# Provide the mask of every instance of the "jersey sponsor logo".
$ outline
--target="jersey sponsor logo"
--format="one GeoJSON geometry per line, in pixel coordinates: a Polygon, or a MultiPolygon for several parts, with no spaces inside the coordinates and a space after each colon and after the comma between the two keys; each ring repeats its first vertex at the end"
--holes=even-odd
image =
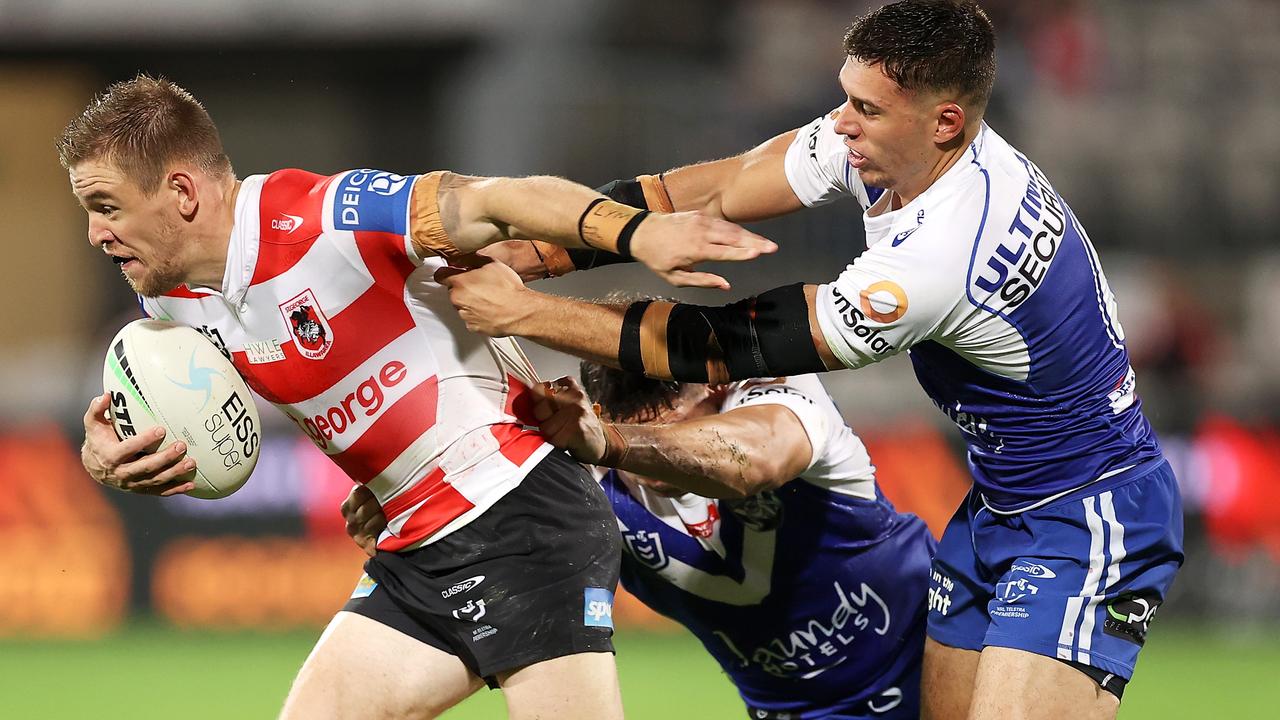
{"type": "Polygon", "coordinates": [[[1016,562],[1011,565],[1010,571],[1023,573],[1031,577],[1050,579],[1055,578],[1056,574],[1050,569],[1040,564],[1020,562],[1016,562]]]}
{"type": "Polygon", "coordinates": [[[942,574],[935,570],[930,570],[931,582],[927,596],[927,608],[929,612],[937,612],[944,616],[948,615],[950,606],[952,603],[951,594],[954,590],[954,581],[949,577],[942,574]]]}
{"type": "Polygon", "coordinates": [[[245,353],[247,361],[251,364],[266,364],[285,360],[286,356],[278,339],[269,339],[271,340],[247,342],[245,346],[245,353]]]}
{"type": "Polygon", "coordinates": [[[271,229],[281,231],[290,234],[301,228],[304,223],[304,217],[283,213],[279,213],[280,217],[272,219],[269,224],[271,229]]]}
{"type": "Polygon", "coordinates": [[[469,600],[465,605],[453,610],[451,614],[457,619],[472,622],[477,622],[487,614],[486,601],[483,599],[469,600]]]}
{"type": "Polygon", "coordinates": [[[908,298],[902,287],[891,281],[885,280],[874,283],[859,293],[860,306],[866,316],[877,322],[884,323],[892,323],[903,317],[908,309],[908,298]]]}
{"type": "Polygon", "coordinates": [[[364,418],[371,418],[378,414],[386,401],[386,391],[402,382],[407,375],[407,368],[403,363],[393,360],[388,362],[377,372],[364,379],[339,402],[312,417],[297,418],[291,413],[286,413],[312,440],[321,449],[327,449],[331,440],[358,426],[364,418]]]}
{"type": "Polygon", "coordinates": [[[772,395],[787,395],[799,398],[813,405],[814,401],[802,392],[794,388],[784,385],[786,378],[780,378],[767,382],[749,383],[746,390],[733,405],[740,406],[752,400],[763,398],[772,395]]]}
{"type": "Polygon", "coordinates": [[[868,316],[845,297],[836,286],[831,286],[833,302],[843,324],[854,336],[862,340],[865,344],[874,354],[881,355],[894,351],[896,347],[881,335],[881,329],[873,327],[867,324],[868,316]]]}
{"type": "Polygon", "coordinates": [[[891,243],[891,247],[896,247],[900,245],[923,224],[925,213],[925,209],[920,209],[917,214],[917,225],[914,227],[899,233],[894,237],[891,243]]]}
{"type": "Polygon", "coordinates": [[[991,430],[989,421],[983,417],[964,410],[960,402],[956,402],[954,406],[945,405],[935,400],[935,405],[954,422],[961,431],[973,437],[982,443],[990,451],[997,454],[1003,453],[1004,440],[991,430]]]}
{"type": "Polygon", "coordinates": [[[334,342],[333,331],[312,290],[308,288],[287,302],[279,305],[280,310],[289,328],[300,354],[307,359],[316,360],[323,359],[328,353],[334,342]]]}
{"type": "Polygon", "coordinates": [[[976,286],[987,293],[997,294],[1006,304],[1007,309],[1014,309],[1030,298],[1041,285],[1061,245],[1065,233],[1067,212],[1059,197],[1039,168],[1019,154],[1018,159],[1026,167],[1029,177],[1026,192],[1008,228],[1009,237],[1000,243],[986,261],[986,267],[972,280],[976,286]]]}
{"type": "Polygon", "coordinates": [[[686,530],[694,537],[705,539],[712,537],[715,531],[715,527],[720,518],[719,512],[715,501],[708,500],[706,504],[707,518],[696,523],[684,522],[686,530]]]}
{"type": "Polygon", "coordinates": [[[407,229],[407,216],[414,176],[405,176],[378,170],[362,169],[353,171],[344,176],[336,191],[333,206],[335,228],[341,230],[363,230],[404,235],[407,229]]]}
{"type": "Polygon", "coordinates": [[[614,628],[612,614],[614,593],[604,588],[594,587],[587,587],[584,591],[584,625],[591,627],[604,627],[610,629],[614,628]]]}
{"type": "Polygon", "coordinates": [[[1108,395],[1108,400],[1114,414],[1118,414],[1132,406],[1136,399],[1136,376],[1131,366],[1128,366],[1125,374],[1117,383],[1114,389],[1108,395]]]}
{"type": "Polygon", "coordinates": [[[464,580],[452,586],[441,592],[442,598],[448,598],[456,594],[469,591],[484,582],[486,576],[482,575],[478,575],[464,580]]]}
{"type": "Polygon", "coordinates": [[[1028,578],[1019,578],[1015,580],[997,583],[995,587],[995,598],[1004,603],[1016,603],[1024,597],[1038,595],[1039,587],[1031,583],[1028,578]]]}
{"type": "Polygon", "coordinates": [[[658,533],[641,530],[623,532],[623,540],[627,549],[637,561],[655,571],[663,569],[669,564],[670,560],[664,549],[661,538],[658,533]]]}
{"type": "Polygon", "coordinates": [[[1135,592],[1125,593],[1106,603],[1106,618],[1103,625],[1106,634],[1127,640],[1140,646],[1144,645],[1149,625],[1162,601],[1162,597],[1152,589],[1135,592]]]}
{"type": "Polygon", "coordinates": [[[878,694],[878,696],[868,701],[867,706],[872,713],[884,713],[897,707],[903,702],[904,698],[903,691],[897,687],[891,687],[878,694]]]}
{"type": "Polygon", "coordinates": [[[756,666],[773,676],[811,679],[844,662],[848,657],[849,648],[862,634],[887,635],[892,623],[891,612],[881,596],[865,582],[860,582],[856,592],[847,591],[839,581],[834,581],[834,606],[829,615],[823,614],[798,621],[789,632],[762,643],[746,652],[738,647],[726,633],[718,630],[714,632],[731,652],[736,655],[742,667],[756,666]]]}
{"type": "Polygon", "coordinates": [[[351,595],[351,599],[369,597],[377,587],[378,583],[367,574],[363,574],[351,595]]]}

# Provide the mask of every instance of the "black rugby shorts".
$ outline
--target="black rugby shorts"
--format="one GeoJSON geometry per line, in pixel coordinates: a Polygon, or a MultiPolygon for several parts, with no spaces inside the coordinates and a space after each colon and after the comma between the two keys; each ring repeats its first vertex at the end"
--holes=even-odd
{"type": "Polygon", "coordinates": [[[427,546],[402,553],[379,552],[364,565],[367,575],[343,609],[365,616],[460,658],[472,672],[496,688],[496,675],[545,660],[585,652],[613,652],[612,601],[618,580],[621,543],[614,514],[602,489],[583,467],[560,451],[552,451],[518,486],[468,525],[427,546]]]}

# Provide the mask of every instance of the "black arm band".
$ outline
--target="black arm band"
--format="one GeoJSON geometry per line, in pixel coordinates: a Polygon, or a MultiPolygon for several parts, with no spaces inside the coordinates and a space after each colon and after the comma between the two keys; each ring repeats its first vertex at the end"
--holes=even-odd
{"type": "MultiPolygon", "coordinates": [[[[767,291],[759,296],[721,307],[712,307],[678,304],[672,310],[666,327],[667,349],[671,376],[676,380],[690,382],[722,382],[758,377],[773,377],[825,371],[825,365],[819,355],[810,329],[809,312],[803,284],[798,283],[767,291]]],[[[639,339],[637,322],[636,344],[639,339]]]]}
{"type": "Polygon", "coordinates": [[[618,351],[619,363],[622,369],[629,372],[644,373],[640,336],[640,327],[642,318],[647,308],[651,305],[651,301],[645,300],[635,302],[628,306],[624,316],[618,351]]]}

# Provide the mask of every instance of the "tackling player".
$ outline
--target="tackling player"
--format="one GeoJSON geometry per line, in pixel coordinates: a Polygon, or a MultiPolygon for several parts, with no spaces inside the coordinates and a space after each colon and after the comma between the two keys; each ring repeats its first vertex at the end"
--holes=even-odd
{"type": "Polygon", "coordinates": [[[1138,398],[1113,295],[1085,230],[1042,170],[982,121],[996,71],[992,25],[977,4],[950,0],[903,0],[858,17],[845,37],[846,60],[838,75],[847,100],[840,108],[737,157],[619,183],[614,191],[658,209],[696,210],[737,221],[756,220],[851,196],[863,206],[867,248],[833,283],[782,287],[722,308],[649,301],[609,306],[572,301],[527,290],[509,268],[497,263],[464,274],[440,273],[469,328],[494,336],[519,335],[589,359],[662,378],[712,383],[861,366],[907,351],[923,389],[963,433],[975,486],[943,534],[932,572],[923,686],[923,714],[930,718],[1113,718],[1153,617],[1182,562],[1182,514],[1177,484],[1138,398]]]}
{"type": "MultiPolygon", "coordinates": [[[[706,259],[747,259],[772,245],[723,221],[687,214],[667,217],[629,208],[573,183],[553,178],[472,178],[441,171],[414,176],[362,169],[326,176],[292,169],[237,180],[210,116],[189,93],[168,81],[141,76],[112,86],[69,124],[57,145],[75,195],[89,215],[88,240],[118,264],[149,315],[197,327],[219,346],[257,393],[277,406],[353,479],[378,497],[390,518],[362,588],[378,599],[335,617],[301,670],[282,712],[288,718],[393,717],[408,708],[418,717],[435,716],[486,683],[503,686],[512,717],[621,718],[609,625],[583,613],[586,603],[610,603],[617,578],[618,541],[607,499],[581,467],[525,426],[531,370],[515,342],[490,340],[467,332],[431,275],[449,260],[499,240],[533,236],[574,248],[596,247],[633,255],[673,282],[725,287],[721,278],[688,270],[706,259]],[[409,693],[427,705],[404,706],[409,693]]],[[[107,395],[94,399],[85,414],[84,466],[103,485],[164,496],[193,489],[183,476],[195,466],[180,443],[152,453],[163,432],[118,441],[106,417],[107,395]]]]}
{"type": "MultiPolygon", "coordinates": [[[[623,539],[622,583],[648,606],[690,628],[719,663],[743,697],[750,719],[767,720],[833,718],[918,718],[920,669],[932,537],[919,517],[898,512],[878,493],[867,450],[843,421],[818,379],[811,375],[712,386],[661,381],[584,362],[582,380],[608,422],[596,415],[582,390],[567,377],[545,386],[533,410],[547,439],[585,462],[615,465],[598,471],[623,539]],[[625,438],[626,455],[605,457],[607,433],[625,438]]],[[[385,522],[372,495],[357,486],[343,507],[349,534],[369,549],[385,522]]]]}

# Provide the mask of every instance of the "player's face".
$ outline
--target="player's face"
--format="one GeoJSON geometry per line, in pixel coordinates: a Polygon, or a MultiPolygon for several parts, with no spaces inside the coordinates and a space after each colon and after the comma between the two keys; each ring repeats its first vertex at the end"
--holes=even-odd
{"type": "Polygon", "coordinates": [[[88,238],[91,245],[104,251],[120,268],[123,275],[135,292],[150,297],[172,290],[184,281],[182,244],[179,240],[180,219],[168,193],[158,191],[148,195],[113,164],[104,160],[86,160],[71,168],[70,175],[73,192],[88,214],[88,238]]]}
{"type": "MultiPolygon", "coordinates": [[[[706,385],[686,384],[682,393],[673,403],[671,408],[662,411],[650,418],[632,421],[641,424],[667,424],[704,417],[716,413],[724,396],[718,389],[706,385]]],[[[687,491],[662,480],[623,471],[618,471],[636,483],[664,497],[679,497],[685,495],[687,491]]]]}
{"type": "Polygon", "coordinates": [[[935,98],[906,91],[882,72],[880,64],[871,65],[848,57],[839,74],[839,81],[848,98],[838,114],[835,131],[844,137],[850,165],[856,169],[865,184],[890,190],[913,197],[922,190],[937,162],[938,153],[933,141],[937,123],[935,98]]]}

